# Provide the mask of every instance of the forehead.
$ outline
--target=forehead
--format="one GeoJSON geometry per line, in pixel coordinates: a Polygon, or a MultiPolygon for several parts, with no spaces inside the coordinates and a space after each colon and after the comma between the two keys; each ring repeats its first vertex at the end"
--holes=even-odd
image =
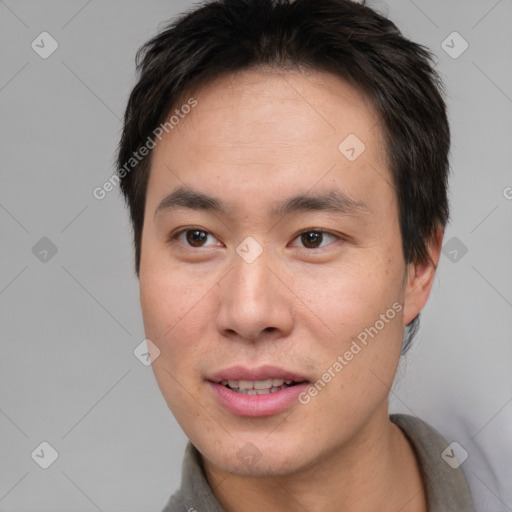
{"type": "MultiPolygon", "coordinates": [[[[306,189],[336,187],[345,191],[357,193],[357,199],[365,201],[374,189],[389,188],[392,180],[387,169],[384,145],[378,118],[370,102],[356,89],[333,74],[315,71],[289,71],[262,69],[255,69],[219,78],[183,96],[183,104],[193,97],[197,103],[163,138],[154,150],[147,197],[153,192],[169,193],[172,188],[185,185],[197,189],[214,187],[222,195],[236,199],[244,195],[247,201],[255,202],[296,187],[301,193],[306,189]]],[[[180,109],[180,105],[175,105],[173,112],[180,109]]]]}

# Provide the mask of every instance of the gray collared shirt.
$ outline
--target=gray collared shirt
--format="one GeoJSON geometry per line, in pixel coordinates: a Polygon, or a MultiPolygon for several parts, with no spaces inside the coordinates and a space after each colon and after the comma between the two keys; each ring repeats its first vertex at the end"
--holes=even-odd
{"type": "MultiPolygon", "coordinates": [[[[475,512],[474,504],[468,485],[461,467],[453,468],[440,456],[448,445],[445,439],[432,427],[423,421],[413,416],[400,414],[392,414],[389,419],[400,427],[410,441],[416,453],[420,466],[425,487],[428,508],[428,512],[475,512]]],[[[180,489],[172,495],[163,512],[225,512],[214,495],[207,480],[202,467],[201,456],[195,447],[189,442],[186,448],[182,466],[182,479],[180,489]]],[[[450,451],[448,456],[452,457],[454,453],[450,451]]]]}

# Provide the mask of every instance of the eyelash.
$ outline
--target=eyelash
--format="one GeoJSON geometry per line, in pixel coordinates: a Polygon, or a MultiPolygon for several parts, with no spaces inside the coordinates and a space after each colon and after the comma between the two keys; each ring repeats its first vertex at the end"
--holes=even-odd
{"type": "MultiPolygon", "coordinates": [[[[177,240],[181,235],[186,233],[190,231],[199,231],[208,235],[213,235],[208,231],[198,227],[189,227],[176,232],[170,234],[167,240],[167,243],[170,244],[177,240]]],[[[328,235],[333,237],[340,242],[344,238],[341,236],[325,230],[312,228],[309,228],[298,233],[293,239],[294,240],[298,239],[303,235],[307,233],[320,233],[323,235],[328,235]]],[[[301,247],[310,251],[315,250],[323,249],[325,247],[313,247],[315,248],[301,247]]],[[[182,244],[191,249],[200,249],[203,247],[194,247],[187,244],[182,244]]]]}

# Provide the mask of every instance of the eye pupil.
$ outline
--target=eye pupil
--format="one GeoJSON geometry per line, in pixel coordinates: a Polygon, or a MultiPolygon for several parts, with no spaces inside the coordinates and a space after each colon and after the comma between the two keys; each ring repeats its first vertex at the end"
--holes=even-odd
{"type": "Polygon", "coordinates": [[[186,234],[187,242],[194,246],[200,246],[203,241],[207,238],[207,236],[206,232],[199,230],[188,230],[186,234]]]}
{"type": "Polygon", "coordinates": [[[317,244],[322,242],[323,236],[321,232],[315,231],[310,231],[312,232],[307,232],[302,234],[302,240],[305,245],[308,246],[308,244],[317,244]]]}

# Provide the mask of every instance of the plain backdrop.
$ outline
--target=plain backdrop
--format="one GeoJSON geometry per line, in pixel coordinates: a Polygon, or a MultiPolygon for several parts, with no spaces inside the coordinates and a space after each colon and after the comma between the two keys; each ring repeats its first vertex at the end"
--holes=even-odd
{"type": "MultiPolygon", "coordinates": [[[[194,5],[186,0],[123,1],[119,0],[4,0],[0,2],[0,227],[1,231],[0,290],[1,339],[0,350],[0,512],[160,511],[179,483],[185,437],[164,402],[151,371],[133,353],[144,338],[139,307],[128,214],[117,188],[100,201],[91,193],[111,175],[126,100],[135,79],[134,54],[170,18],[194,5]],[[51,458],[54,449],[58,457],[46,470],[41,467],[43,456],[51,458]]],[[[432,424],[451,442],[457,441],[469,455],[462,466],[475,496],[478,512],[512,511],[512,245],[512,0],[390,0],[369,2],[395,22],[406,36],[433,49],[447,89],[452,133],[451,222],[446,231],[444,249],[431,299],[422,315],[420,332],[401,364],[391,396],[391,410],[417,415],[432,424]]]]}

